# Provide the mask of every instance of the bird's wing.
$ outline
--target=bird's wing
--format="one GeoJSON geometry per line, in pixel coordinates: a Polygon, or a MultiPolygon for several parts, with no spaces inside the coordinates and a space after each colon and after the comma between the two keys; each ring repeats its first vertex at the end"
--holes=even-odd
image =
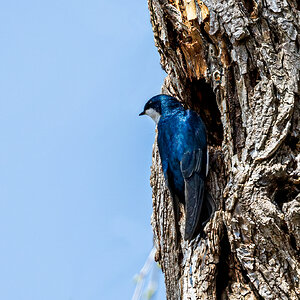
{"type": "Polygon", "coordinates": [[[186,206],[185,204],[186,214],[185,240],[189,240],[192,238],[199,221],[201,211],[203,203],[204,195],[204,180],[202,179],[200,174],[202,166],[203,158],[203,152],[200,148],[190,152],[186,152],[183,156],[180,164],[182,174],[184,178],[185,184],[185,198],[186,206]]]}

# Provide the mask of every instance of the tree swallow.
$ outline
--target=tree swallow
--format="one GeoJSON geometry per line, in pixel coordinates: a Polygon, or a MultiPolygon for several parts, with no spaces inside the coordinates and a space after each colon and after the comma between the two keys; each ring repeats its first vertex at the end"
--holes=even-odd
{"type": "Polygon", "coordinates": [[[173,201],[173,205],[177,238],[179,234],[178,226],[179,214],[179,206],[178,201],[185,205],[185,210],[186,218],[184,240],[191,240],[197,233],[201,232],[215,209],[213,200],[205,190],[205,180],[208,168],[207,141],[205,126],[200,116],[192,110],[186,110],[179,101],[173,97],[161,94],[152,98],[145,104],[143,112],[138,115],[147,115],[151,117],[157,125],[158,131],[158,136],[157,141],[165,180],[173,201]]]}

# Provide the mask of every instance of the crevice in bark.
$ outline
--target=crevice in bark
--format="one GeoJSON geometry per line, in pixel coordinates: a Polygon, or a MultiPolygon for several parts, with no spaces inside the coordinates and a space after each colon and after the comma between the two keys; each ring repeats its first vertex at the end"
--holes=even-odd
{"type": "Polygon", "coordinates": [[[223,237],[222,238],[220,242],[220,251],[219,262],[217,265],[216,287],[216,292],[217,300],[222,300],[223,298],[223,294],[226,288],[228,287],[231,276],[231,271],[229,265],[229,261],[231,253],[229,240],[228,239],[228,234],[226,228],[224,227],[223,237]]]}
{"type": "Polygon", "coordinates": [[[289,146],[292,151],[295,151],[297,148],[298,142],[299,144],[299,139],[296,137],[291,135],[291,132],[287,137],[285,142],[287,146],[289,146]]]}
{"type": "Polygon", "coordinates": [[[233,149],[234,153],[232,154],[240,153],[245,144],[245,131],[242,122],[241,109],[239,101],[237,97],[237,88],[235,82],[236,78],[240,77],[239,73],[239,69],[236,65],[236,68],[231,68],[228,72],[228,95],[227,99],[230,113],[234,117],[230,119],[232,131],[233,144],[234,148],[233,149]]]}
{"type": "Polygon", "coordinates": [[[296,39],[295,42],[296,49],[297,53],[299,53],[300,47],[298,39],[296,39]]]}
{"type": "Polygon", "coordinates": [[[165,18],[167,33],[168,31],[168,38],[169,46],[170,48],[175,49],[178,47],[177,36],[175,33],[176,33],[173,29],[173,27],[172,22],[168,19],[170,18],[165,18]]]}
{"type": "Polygon", "coordinates": [[[261,79],[260,73],[258,68],[253,68],[253,69],[248,71],[250,72],[245,76],[249,81],[251,87],[254,88],[261,79]]]}
{"type": "Polygon", "coordinates": [[[207,33],[205,29],[205,23],[203,23],[199,25],[199,23],[195,21],[194,24],[195,24],[194,26],[200,29],[200,31],[203,39],[204,37],[205,39],[209,44],[214,45],[213,41],[211,39],[207,33]]]}
{"type": "Polygon", "coordinates": [[[252,282],[250,280],[247,274],[247,271],[242,268],[239,269],[239,270],[242,276],[242,278],[245,284],[251,287],[251,292],[252,290],[253,295],[255,295],[256,299],[259,300],[264,300],[264,298],[260,296],[252,282]]]}
{"type": "Polygon", "coordinates": [[[290,234],[290,243],[292,247],[296,252],[299,257],[300,254],[300,250],[297,249],[297,246],[296,239],[293,234],[290,234]]]}
{"type": "Polygon", "coordinates": [[[288,228],[288,225],[284,222],[283,221],[281,225],[280,223],[280,227],[281,229],[286,235],[292,248],[296,251],[298,258],[300,254],[300,250],[298,248],[297,250],[297,245],[295,236],[291,233],[290,232],[288,228]]]}
{"type": "Polygon", "coordinates": [[[274,48],[275,50],[276,45],[280,44],[280,36],[278,34],[278,28],[274,27],[275,28],[271,28],[273,27],[269,22],[270,29],[271,29],[270,33],[274,48]]]}
{"type": "Polygon", "coordinates": [[[284,175],[276,181],[276,189],[274,195],[274,201],[282,211],[283,204],[291,201],[295,199],[299,192],[299,185],[294,183],[287,182],[287,180],[284,175]]]}
{"type": "Polygon", "coordinates": [[[242,0],[244,6],[249,14],[250,16],[251,14],[254,10],[254,8],[256,5],[256,4],[254,0],[242,0]]]}

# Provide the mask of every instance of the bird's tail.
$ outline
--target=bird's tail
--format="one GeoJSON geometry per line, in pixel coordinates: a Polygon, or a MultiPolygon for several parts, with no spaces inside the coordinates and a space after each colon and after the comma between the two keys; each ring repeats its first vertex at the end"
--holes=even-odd
{"type": "Polygon", "coordinates": [[[210,219],[213,215],[216,209],[216,205],[214,200],[212,196],[206,191],[205,192],[205,198],[202,211],[201,210],[200,221],[202,228],[204,228],[206,224],[210,219]],[[203,212],[203,216],[202,214],[203,212]]]}
{"type": "Polygon", "coordinates": [[[196,229],[194,233],[193,238],[197,236],[196,235],[200,234],[203,238],[205,235],[203,230],[205,226],[211,218],[216,210],[216,205],[214,200],[212,196],[206,191],[205,191],[203,204],[200,215],[198,223],[196,229]]]}

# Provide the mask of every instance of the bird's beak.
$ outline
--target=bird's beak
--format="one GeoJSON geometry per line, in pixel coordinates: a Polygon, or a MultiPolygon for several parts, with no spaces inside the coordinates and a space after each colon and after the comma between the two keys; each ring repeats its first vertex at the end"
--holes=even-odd
{"type": "Polygon", "coordinates": [[[139,116],[145,115],[145,112],[144,111],[140,113],[139,116]]]}

